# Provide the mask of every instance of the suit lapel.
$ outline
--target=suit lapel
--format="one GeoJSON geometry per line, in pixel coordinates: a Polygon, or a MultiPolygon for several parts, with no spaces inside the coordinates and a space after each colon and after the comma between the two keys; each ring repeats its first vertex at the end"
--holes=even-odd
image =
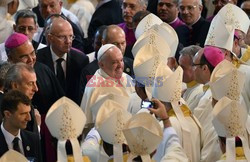
{"type": "Polygon", "coordinates": [[[54,65],[52,58],[52,54],[50,48],[51,47],[47,47],[46,46],[47,50],[44,54],[45,54],[45,61],[43,62],[47,62],[47,66],[51,69],[54,74],[55,74],[55,70],[54,65]]]}
{"type": "Polygon", "coordinates": [[[8,147],[8,145],[7,144],[4,136],[1,129],[0,130],[0,157],[6,152],[9,150],[8,147]]]}
{"type": "Polygon", "coordinates": [[[31,145],[31,143],[27,141],[31,141],[31,139],[28,139],[28,138],[22,130],[21,131],[21,135],[23,147],[24,153],[26,158],[27,157],[32,157],[31,147],[30,143],[31,145]]]}

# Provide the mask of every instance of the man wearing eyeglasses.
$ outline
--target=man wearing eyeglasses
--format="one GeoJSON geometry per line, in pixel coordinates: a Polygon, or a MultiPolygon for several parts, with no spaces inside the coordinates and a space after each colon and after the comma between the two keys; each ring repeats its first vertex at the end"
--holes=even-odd
{"type": "Polygon", "coordinates": [[[178,4],[178,6],[181,18],[186,25],[183,25],[177,28],[176,31],[178,35],[180,43],[182,43],[184,47],[191,45],[198,45],[202,47],[204,47],[204,43],[209,29],[210,23],[207,21],[202,17],[201,18],[201,13],[203,8],[201,0],[180,0],[178,4]]]}
{"type": "Polygon", "coordinates": [[[174,29],[182,25],[184,25],[184,22],[179,19],[178,16],[179,11],[178,10],[178,0],[158,0],[157,10],[157,14],[161,20],[167,23],[173,27],[174,29]]]}
{"type": "Polygon", "coordinates": [[[219,143],[217,142],[218,138],[218,136],[214,129],[214,128],[212,124],[212,102],[211,91],[209,87],[209,85],[210,77],[214,69],[220,62],[224,60],[224,55],[222,51],[218,48],[211,46],[205,46],[204,49],[200,49],[193,59],[193,65],[194,77],[197,83],[204,84],[203,88],[203,92],[200,95],[199,99],[198,104],[193,111],[194,112],[194,116],[198,119],[203,129],[202,139],[201,156],[201,161],[207,162],[216,161],[220,158],[221,154],[219,143]]]}
{"type": "Polygon", "coordinates": [[[88,57],[84,54],[72,48],[72,42],[75,38],[71,24],[66,20],[65,20],[60,17],[55,17],[49,29],[47,38],[49,43],[49,46],[37,51],[37,60],[42,63],[48,66],[56,75],[59,81],[61,86],[64,90],[67,97],[68,97],[74,101],[79,104],[79,86],[81,70],[89,63],[88,57]]]}

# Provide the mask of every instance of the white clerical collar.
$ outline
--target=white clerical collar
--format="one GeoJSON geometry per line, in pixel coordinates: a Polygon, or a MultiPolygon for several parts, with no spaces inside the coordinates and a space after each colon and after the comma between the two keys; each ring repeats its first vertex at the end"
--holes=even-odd
{"type": "Polygon", "coordinates": [[[62,57],[58,57],[52,49],[51,45],[50,48],[50,49],[52,56],[53,63],[57,63],[56,62],[59,58],[63,58],[66,62],[67,57],[67,53],[65,53],[62,57]]]}
{"type": "Polygon", "coordinates": [[[172,24],[176,22],[178,18],[177,16],[176,19],[175,19],[171,22],[168,23],[171,24],[172,24]]]}
{"type": "Polygon", "coordinates": [[[22,141],[20,133],[20,128],[17,135],[18,136],[15,136],[10,133],[4,128],[3,123],[2,121],[1,128],[1,129],[5,138],[6,142],[8,146],[8,147],[13,145],[12,144],[12,143],[15,137],[17,137],[22,141]]]}

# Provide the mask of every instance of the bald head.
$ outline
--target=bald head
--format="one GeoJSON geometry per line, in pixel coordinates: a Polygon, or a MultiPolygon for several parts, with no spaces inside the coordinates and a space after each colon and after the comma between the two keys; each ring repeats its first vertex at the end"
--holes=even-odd
{"type": "Polygon", "coordinates": [[[62,57],[62,55],[68,52],[72,46],[72,42],[74,38],[73,31],[71,24],[66,20],[65,20],[60,17],[56,18],[54,18],[52,23],[50,26],[48,34],[48,41],[51,46],[53,51],[58,57],[62,57]]]}
{"type": "Polygon", "coordinates": [[[123,30],[123,29],[116,25],[109,25],[106,30],[105,29],[103,33],[102,44],[106,44],[108,43],[116,45],[122,52],[122,54],[124,54],[126,46],[126,41],[125,34],[123,30]]]}

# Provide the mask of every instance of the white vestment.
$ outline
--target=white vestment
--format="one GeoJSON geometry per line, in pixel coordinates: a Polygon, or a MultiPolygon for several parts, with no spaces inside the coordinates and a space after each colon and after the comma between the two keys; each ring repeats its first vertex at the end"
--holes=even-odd
{"type": "Polygon", "coordinates": [[[194,108],[197,107],[198,103],[200,99],[201,95],[198,95],[203,92],[203,87],[202,89],[203,85],[202,84],[198,84],[198,83],[190,87],[188,85],[184,93],[183,94],[182,98],[186,101],[186,103],[191,111],[193,112],[194,108]]]}
{"type": "Polygon", "coordinates": [[[246,105],[248,109],[247,110],[250,115],[250,110],[249,112],[250,106],[250,66],[241,64],[238,69],[241,72],[246,74],[246,79],[244,85],[244,86],[241,93],[246,105]]]}
{"type": "Polygon", "coordinates": [[[194,110],[194,114],[195,116],[199,121],[201,125],[203,130],[202,133],[202,139],[201,157],[200,161],[203,162],[209,162],[218,160],[221,157],[222,153],[220,149],[219,143],[218,140],[218,136],[216,132],[212,123],[212,118],[213,120],[212,113],[212,97],[211,90],[209,89],[205,91],[203,96],[202,96],[198,105],[194,110]]]}
{"type": "Polygon", "coordinates": [[[12,19],[8,20],[7,17],[7,6],[5,7],[1,7],[0,5],[0,43],[1,43],[5,42],[8,37],[13,33],[13,27],[14,21],[10,20],[12,19]]]}
{"type": "Polygon", "coordinates": [[[158,146],[156,154],[153,157],[154,160],[159,161],[165,162],[169,161],[173,162],[178,161],[184,162],[188,162],[188,159],[181,145],[178,137],[173,127],[167,127],[169,128],[165,128],[163,134],[163,139],[159,146],[158,146]]]}
{"type": "Polygon", "coordinates": [[[94,75],[88,82],[85,89],[81,103],[81,107],[85,114],[87,119],[86,124],[90,124],[95,122],[93,118],[93,116],[91,108],[97,101],[99,96],[101,95],[105,95],[110,94],[110,93],[128,97],[135,91],[132,82],[132,78],[128,75],[124,73],[123,73],[121,78],[120,81],[115,80],[115,79],[108,76],[102,69],[98,69],[94,75]]]}

